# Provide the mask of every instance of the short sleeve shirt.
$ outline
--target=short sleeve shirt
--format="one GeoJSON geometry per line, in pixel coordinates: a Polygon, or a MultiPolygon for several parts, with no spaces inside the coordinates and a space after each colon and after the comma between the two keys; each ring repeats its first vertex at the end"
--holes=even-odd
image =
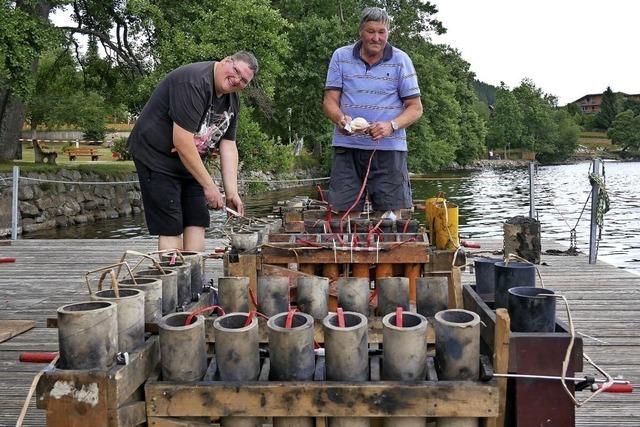
{"type": "MultiPolygon", "coordinates": [[[[340,105],[341,111],[352,118],[361,117],[372,123],[378,121],[392,121],[404,111],[404,100],[420,96],[417,75],[411,60],[405,52],[387,44],[381,61],[371,66],[360,57],[361,42],[339,48],[332,54],[325,85],[325,90],[341,90],[340,105]]],[[[372,138],[367,135],[343,135],[335,128],[333,136],[332,146],[366,149],[374,149],[372,138]]],[[[391,136],[381,139],[377,147],[381,150],[407,151],[406,133],[404,129],[398,129],[391,136]]]]}
{"type": "Polygon", "coordinates": [[[194,134],[194,143],[203,159],[209,155],[222,138],[235,141],[239,108],[238,94],[232,93],[217,97],[213,85],[214,62],[200,62],[183,66],[171,72],[158,84],[137,120],[129,138],[129,150],[134,157],[152,170],[174,176],[184,177],[191,176],[182,163],[173,144],[173,123],[194,134]]]}

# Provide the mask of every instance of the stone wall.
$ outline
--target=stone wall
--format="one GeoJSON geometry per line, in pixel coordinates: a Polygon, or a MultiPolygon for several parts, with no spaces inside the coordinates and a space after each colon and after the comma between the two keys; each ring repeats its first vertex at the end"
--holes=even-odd
{"type": "MultiPolygon", "coordinates": [[[[21,173],[18,196],[19,200],[19,234],[46,229],[94,222],[98,220],[130,215],[142,211],[142,201],[138,183],[123,183],[130,181],[137,181],[137,174],[131,174],[127,176],[107,177],[94,173],[71,170],[61,170],[54,173],[21,173]],[[84,184],[96,182],[105,184],[84,184]]],[[[12,195],[11,174],[5,174],[0,189],[0,222],[0,236],[10,235],[11,227],[11,203],[12,195]]]]}

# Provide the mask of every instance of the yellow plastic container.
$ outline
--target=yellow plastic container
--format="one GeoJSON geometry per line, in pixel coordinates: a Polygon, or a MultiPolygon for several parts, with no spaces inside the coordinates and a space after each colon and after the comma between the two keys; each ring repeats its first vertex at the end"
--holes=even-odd
{"type": "Polygon", "coordinates": [[[445,202],[444,193],[440,192],[434,197],[426,199],[425,204],[425,217],[427,229],[429,230],[429,235],[430,243],[433,244],[434,240],[434,222],[436,210],[435,204],[441,202],[445,202]]]}
{"type": "Polygon", "coordinates": [[[434,204],[435,211],[433,224],[434,224],[433,230],[435,235],[431,243],[435,242],[436,249],[444,250],[445,249],[457,249],[459,245],[458,224],[459,226],[459,209],[457,205],[451,202],[442,201],[434,204]]]}

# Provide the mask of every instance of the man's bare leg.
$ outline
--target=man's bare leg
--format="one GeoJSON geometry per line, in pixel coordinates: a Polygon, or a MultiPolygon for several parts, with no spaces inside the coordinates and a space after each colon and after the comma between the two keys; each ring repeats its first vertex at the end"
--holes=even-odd
{"type": "Polygon", "coordinates": [[[205,228],[196,226],[185,227],[183,234],[183,243],[184,251],[204,252],[205,248],[205,228]]]}
{"type": "Polygon", "coordinates": [[[175,249],[183,250],[183,242],[182,235],[177,236],[159,236],[158,243],[158,250],[175,249]]]}

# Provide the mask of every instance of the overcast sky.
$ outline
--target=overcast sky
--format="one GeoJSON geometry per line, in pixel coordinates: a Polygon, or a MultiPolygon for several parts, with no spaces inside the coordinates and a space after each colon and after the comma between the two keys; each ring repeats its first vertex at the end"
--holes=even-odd
{"type": "Polygon", "coordinates": [[[561,106],[586,94],[603,92],[608,85],[615,91],[640,94],[640,55],[637,50],[640,39],[640,2],[633,0],[539,0],[533,1],[509,0],[433,0],[439,11],[437,15],[447,29],[447,34],[433,38],[434,42],[448,44],[458,49],[478,79],[496,86],[503,80],[510,88],[517,86],[524,77],[528,77],[545,92],[557,96],[561,106]]]}

